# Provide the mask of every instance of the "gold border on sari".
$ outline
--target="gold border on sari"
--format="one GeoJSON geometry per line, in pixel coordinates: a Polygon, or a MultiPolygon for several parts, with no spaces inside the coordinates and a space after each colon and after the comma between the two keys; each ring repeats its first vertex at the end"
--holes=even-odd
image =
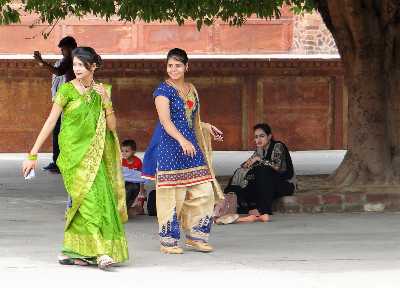
{"type": "Polygon", "coordinates": [[[129,258],[127,241],[125,237],[121,237],[116,239],[104,239],[102,235],[96,234],[84,235],[76,234],[66,231],[64,235],[64,247],[68,249],[73,249],[75,253],[91,257],[96,257],[99,255],[105,254],[113,258],[114,261],[118,263],[126,260],[129,258]]]}
{"type": "Polygon", "coordinates": [[[100,113],[95,134],[89,147],[83,159],[76,170],[76,174],[74,176],[74,180],[69,191],[70,195],[73,199],[71,208],[67,210],[66,219],[65,230],[67,230],[72,220],[79,208],[86,194],[91,188],[97,174],[102,158],[104,150],[106,127],[105,111],[100,111],[100,113]]]}
{"type": "Polygon", "coordinates": [[[111,132],[110,139],[106,138],[105,146],[104,151],[104,158],[106,170],[112,186],[117,202],[117,207],[122,223],[128,222],[128,217],[126,203],[126,195],[125,184],[122,173],[121,164],[121,155],[119,141],[116,132],[111,132]]]}

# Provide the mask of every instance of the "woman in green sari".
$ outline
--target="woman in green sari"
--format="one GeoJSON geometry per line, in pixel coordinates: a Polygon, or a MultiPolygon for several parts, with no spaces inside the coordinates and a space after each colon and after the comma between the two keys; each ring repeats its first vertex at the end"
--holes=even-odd
{"type": "Polygon", "coordinates": [[[51,112],[26,160],[23,164],[23,174],[28,175],[37,165],[37,154],[40,148],[53,129],[59,116],[63,113],[62,128],[59,136],[60,152],[57,163],[62,175],[67,192],[72,200],[72,205],[67,209],[63,249],[58,261],[62,264],[79,265],[98,264],[99,268],[104,269],[115,263],[120,263],[128,260],[128,251],[123,224],[127,219],[124,182],[121,174],[119,145],[116,130],[116,120],[111,100],[111,85],[95,83],[93,79],[94,72],[101,64],[101,57],[91,47],[78,47],[73,52],[73,67],[76,79],[62,85],[56,95],[51,112]]]}

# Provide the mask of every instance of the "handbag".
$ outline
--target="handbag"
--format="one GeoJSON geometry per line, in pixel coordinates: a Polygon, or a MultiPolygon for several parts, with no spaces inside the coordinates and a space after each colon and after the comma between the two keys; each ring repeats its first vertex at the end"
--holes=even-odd
{"type": "Polygon", "coordinates": [[[227,214],[232,214],[236,213],[237,209],[237,197],[235,193],[230,192],[230,193],[225,194],[225,198],[221,201],[215,205],[213,216],[217,218],[227,214]]]}

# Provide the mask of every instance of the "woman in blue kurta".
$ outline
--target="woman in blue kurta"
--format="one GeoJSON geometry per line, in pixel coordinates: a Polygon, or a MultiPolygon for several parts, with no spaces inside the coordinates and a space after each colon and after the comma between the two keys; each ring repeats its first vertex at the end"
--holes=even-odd
{"type": "Polygon", "coordinates": [[[200,104],[197,92],[193,85],[184,81],[184,75],[188,67],[188,57],[184,50],[174,48],[167,55],[167,71],[169,78],[165,81],[160,83],[153,93],[160,122],[157,126],[150,144],[145,154],[143,170],[145,178],[155,179],[156,183],[157,214],[159,223],[160,249],[163,253],[181,254],[183,250],[177,245],[180,238],[180,223],[186,235],[186,245],[198,251],[210,252],[214,249],[208,244],[208,237],[211,229],[214,201],[223,198],[221,190],[215,178],[211,161],[211,148],[209,144],[209,135],[213,135],[215,140],[222,141],[222,132],[212,125],[201,122],[199,114],[200,104]]]}

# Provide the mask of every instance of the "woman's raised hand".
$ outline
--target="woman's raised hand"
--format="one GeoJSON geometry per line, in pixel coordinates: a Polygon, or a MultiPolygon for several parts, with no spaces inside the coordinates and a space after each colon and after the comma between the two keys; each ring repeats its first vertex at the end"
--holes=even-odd
{"type": "Polygon", "coordinates": [[[29,159],[25,160],[24,161],[22,165],[22,173],[25,178],[28,174],[29,174],[32,169],[35,170],[37,165],[37,160],[27,160],[29,159]]]}
{"type": "Polygon", "coordinates": [[[196,150],[193,144],[189,141],[185,139],[182,139],[179,143],[182,149],[184,154],[193,158],[196,154],[196,150]]]}
{"type": "Polygon", "coordinates": [[[101,83],[96,83],[93,85],[93,89],[101,96],[103,103],[106,103],[110,101],[110,97],[107,92],[103,84],[101,83]]]}

